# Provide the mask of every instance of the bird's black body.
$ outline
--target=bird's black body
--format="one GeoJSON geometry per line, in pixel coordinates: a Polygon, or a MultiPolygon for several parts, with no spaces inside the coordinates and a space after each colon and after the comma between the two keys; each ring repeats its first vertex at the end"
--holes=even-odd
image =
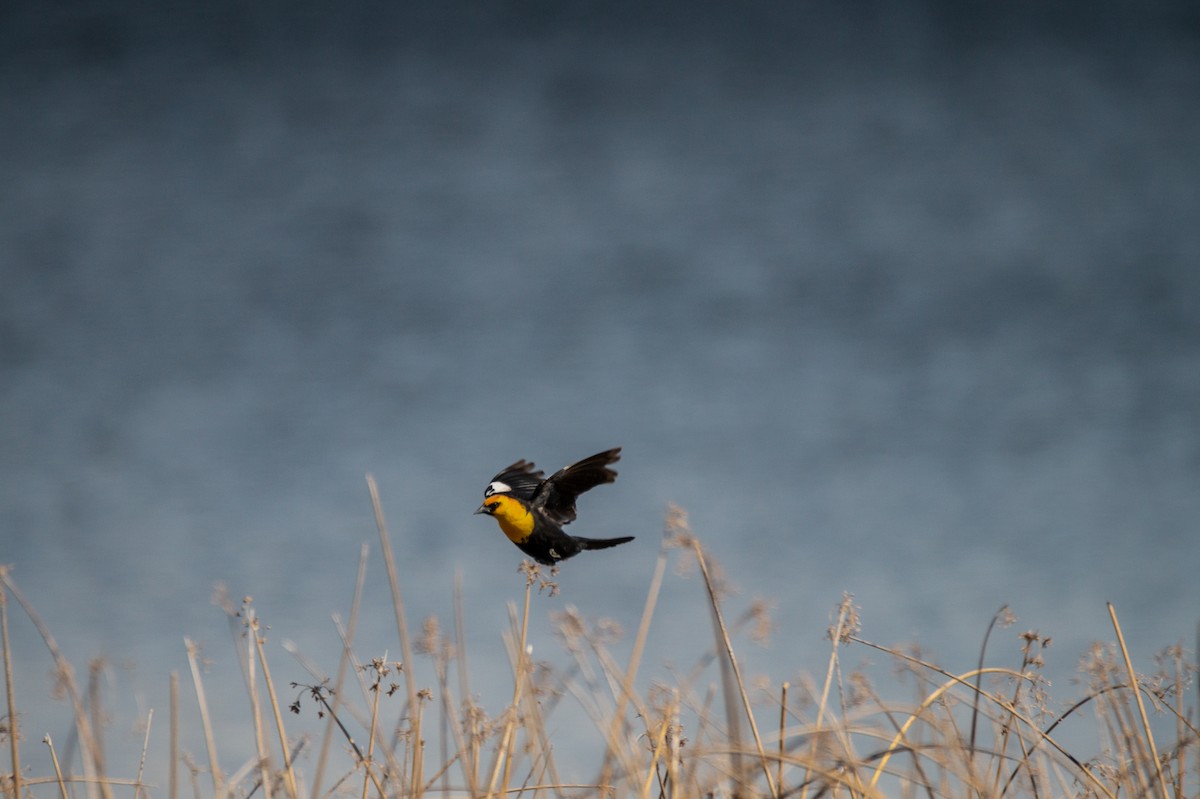
{"type": "Polygon", "coordinates": [[[561,527],[576,519],[575,503],[578,496],[594,487],[615,481],[617,473],[608,467],[620,459],[620,447],[591,456],[564,468],[547,478],[530,462],[520,460],[497,474],[485,490],[484,502],[476,512],[494,516],[509,539],[528,555],[544,565],[554,565],[585,550],[602,549],[631,541],[632,537],[596,539],[568,535],[561,527]]]}

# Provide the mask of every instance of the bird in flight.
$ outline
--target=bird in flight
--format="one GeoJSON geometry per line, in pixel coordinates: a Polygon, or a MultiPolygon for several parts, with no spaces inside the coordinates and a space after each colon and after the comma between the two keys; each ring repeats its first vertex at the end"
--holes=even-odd
{"type": "Polygon", "coordinates": [[[502,531],[520,549],[539,563],[552,566],[585,550],[604,549],[632,541],[632,536],[598,539],[569,535],[561,528],[576,519],[575,503],[578,496],[596,486],[614,482],[618,473],[608,467],[619,460],[621,448],[614,448],[589,457],[561,469],[548,478],[530,462],[520,460],[498,473],[485,488],[483,503],[474,513],[489,515],[496,519],[502,531]]]}

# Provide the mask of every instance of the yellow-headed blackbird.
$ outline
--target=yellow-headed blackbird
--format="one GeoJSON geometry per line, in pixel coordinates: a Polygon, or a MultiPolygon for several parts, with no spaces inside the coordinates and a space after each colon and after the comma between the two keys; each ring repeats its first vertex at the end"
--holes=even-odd
{"type": "Polygon", "coordinates": [[[535,471],[534,463],[520,460],[497,474],[485,489],[483,504],[474,512],[493,516],[506,536],[524,552],[542,564],[553,565],[582,551],[607,548],[631,541],[633,537],[595,539],[573,536],[563,532],[562,526],[576,519],[575,501],[579,495],[598,485],[614,482],[618,474],[607,467],[620,459],[620,448],[615,448],[592,456],[562,469],[544,480],[542,470],[535,471]]]}

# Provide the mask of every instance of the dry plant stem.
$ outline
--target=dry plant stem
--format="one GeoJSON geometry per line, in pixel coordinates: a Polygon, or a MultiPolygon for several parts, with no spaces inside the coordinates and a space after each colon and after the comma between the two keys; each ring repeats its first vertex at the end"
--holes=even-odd
{"type": "MultiPolygon", "coordinates": [[[[916,774],[916,779],[908,778],[914,785],[925,786],[928,799],[935,799],[932,784],[922,763],[922,759],[914,756],[911,760],[912,766],[916,774]]],[[[871,687],[870,697],[886,718],[894,731],[899,732],[901,725],[896,720],[894,712],[888,708],[882,698],[871,687]]],[[[1019,768],[1019,764],[1014,771],[1014,778],[1019,768]]],[[[1003,796],[1005,792],[1001,791],[997,796],[1003,796]]],[[[970,760],[967,764],[970,768],[970,760]]]]}
{"type": "Polygon", "coordinates": [[[224,795],[223,775],[219,765],[214,737],[205,693],[196,656],[199,647],[190,639],[185,637],[185,644],[204,731],[209,763],[209,768],[212,778],[214,799],[221,799],[224,795]]]}
{"type": "Polygon", "coordinates": [[[192,799],[203,799],[199,783],[199,774],[200,770],[195,762],[189,755],[185,755],[185,762],[189,771],[189,780],[192,790],[192,799]]]}
{"type": "MultiPolygon", "coordinates": [[[[975,746],[977,737],[977,726],[982,673],[976,683],[976,691],[973,701],[968,749],[972,760],[976,750],[975,746]]],[[[990,636],[996,625],[1000,621],[1001,615],[1008,607],[1004,606],[994,614],[985,633],[980,649],[979,658],[977,664],[977,669],[983,669],[988,643],[990,636]]]]}
{"type": "Polygon", "coordinates": [[[147,751],[149,746],[150,734],[154,712],[152,707],[148,712],[144,742],[137,773],[135,792],[134,799],[141,799],[143,791],[143,777],[147,751]]]}
{"type": "MultiPolygon", "coordinates": [[[[930,663],[895,650],[871,642],[851,634],[848,640],[877,650],[943,676],[973,691],[978,689],[964,681],[977,674],[973,671],[962,677],[954,675],[930,663]]],[[[1006,711],[1039,734],[1039,741],[1046,742],[1085,774],[1094,785],[1107,796],[1112,797],[1112,793],[1098,778],[1095,774],[1048,735],[1048,731],[1043,731],[1030,719],[1013,709],[1006,711]]],[[[1026,679],[1025,675],[1001,668],[988,668],[983,672],[1005,674],[1018,679],[1026,679]]],[[[1002,699],[985,691],[981,691],[983,696],[999,707],[1003,706],[1002,699]]],[[[903,732],[920,712],[919,709],[909,720],[897,736],[897,741],[903,736],[903,732]]]]}
{"type": "Polygon", "coordinates": [[[470,788],[470,796],[477,796],[475,771],[466,762],[469,753],[473,748],[464,737],[463,728],[463,720],[458,714],[457,707],[453,693],[448,684],[448,674],[442,681],[443,694],[442,699],[443,714],[446,720],[445,725],[449,727],[456,746],[456,754],[446,762],[441,774],[445,774],[443,789],[443,793],[449,793],[448,782],[449,766],[457,761],[463,773],[464,778],[470,788]]]}
{"type": "Polygon", "coordinates": [[[1158,787],[1162,799],[1170,799],[1158,755],[1156,746],[1149,723],[1136,674],[1133,669],[1130,656],[1126,646],[1113,604],[1110,602],[1106,604],[1117,638],[1119,647],[1122,654],[1130,682],[1130,686],[1134,695],[1139,712],[1146,743],[1150,749],[1150,756],[1155,767],[1158,787]]]}
{"type": "MultiPolygon", "coordinates": [[[[715,687],[710,685],[703,702],[696,710],[697,724],[696,740],[690,748],[694,751],[703,751],[704,742],[708,731],[712,726],[710,718],[712,704],[715,700],[715,687]]],[[[700,765],[700,757],[689,757],[682,783],[687,786],[693,786],[693,795],[698,795],[704,792],[698,789],[698,779],[697,775],[700,765]]]]}
{"type": "MultiPolygon", "coordinates": [[[[434,784],[443,779],[448,775],[452,767],[461,757],[461,751],[446,761],[438,771],[421,786],[418,787],[417,796],[424,796],[433,790],[434,784]]],[[[449,795],[451,792],[445,782],[439,792],[443,795],[449,795]]]]}
{"type": "MultiPolygon", "coordinates": [[[[1120,737],[1113,739],[1123,741],[1128,751],[1128,763],[1125,770],[1139,781],[1139,796],[1149,796],[1153,790],[1153,776],[1142,767],[1148,755],[1145,744],[1139,731],[1134,708],[1135,703],[1128,702],[1128,697],[1122,695],[1120,704],[1114,707],[1114,715],[1120,737]]],[[[1139,694],[1139,686],[1135,681],[1131,686],[1135,694],[1139,694]]]]}
{"type": "Polygon", "coordinates": [[[366,478],[373,507],[392,596],[397,627],[401,647],[402,669],[404,673],[409,711],[416,707],[417,700],[415,682],[412,667],[413,660],[404,603],[401,596],[398,577],[393,553],[375,479],[372,474],[367,474],[366,478]]]}
{"type": "Polygon", "coordinates": [[[170,675],[169,686],[169,759],[168,768],[168,799],[177,799],[178,795],[179,730],[179,679],[178,672],[172,671],[170,675]]]}
{"type": "Polygon", "coordinates": [[[661,756],[656,750],[654,758],[660,760],[665,760],[666,772],[665,783],[661,770],[655,765],[650,774],[658,779],[659,797],[665,798],[667,794],[667,785],[671,786],[672,794],[675,794],[674,775],[674,768],[677,757],[676,744],[678,739],[677,726],[679,707],[679,694],[678,689],[672,689],[671,698],[662,714],[659,749],[663,752],[661,756]]]}
{"type": "Polygon", "coordinates": [[[411,734],[410,739],[411,758],[410,785],[410,794],[413,799],[417,799],[422,780],[421,766],[423,749],[421,741],[424,703],[418,699],[418,704],[415,709],[414,720],[410,721],[411,734]]]}
{"type": "MultiPolygon", "coordinates": [[[[977,669],[961,675],[953,675],[931,666],[923,664],[950,678],[928,695],[900,728],[881,757],[867,788],[874,789],[892,754],[905,748],[904,742],[908,728],[921,718],[924,711],[936,702],[948,691],[957,685],[976,690],[969,680],[977,676],[977,669]]],[[[1090,770],[1052,739],[1044,735],[1033,721],[1012,708],[1006,708],[1007,713],[1033,730],[1084,773],[1100,792],[1113,799],[1114,795],[1090,770]]],[[[1019,680],[1027,677],[1008,668],[984,668],[983,674],[1002,674],[1019,680]]],[[[983,691],[984,696],[999,707],[1004,707],[1003,699],[983,691]]],[[[907,656],[872,644],[867,644],[907,660],[923,663],[907,656]]]]}
{"type": "Polygon", "coordinates": [[[785,681],[781,687],[780,712],[780,720],[778,742],[778,756],[776,785],[781,796],[786,795],[783,773],[785,749],[785,739],[788,699],[789,683],[785,681]]]}
{"type": "MultiPolygon", "coordinates": [[[[1049,738],[1051,732],[1077,710],[1097,700],[1104,694],[1115,689],[1120,686],[1107,686],[1077,701],[1069,708],[1057,717],[1051,724],[1041,731],[1039,738],[1031,749],[1031,754],[1042,740],[1049,738]]],[[[1019,774],[1022,766],[1018,763],[1013,769],[1004,785],[999,791],[999,795],[1007,795],[1009,787],[1019,774]]]]}
{"type": "MultiPolygon", "coordinates": [[[[384,795],[384,791],[373,771],[369,768],[368,757],[362,751],[342,722],[340,718],[334,713],[330,704],[322,698],[321,702],[347,742],[356,759],[356,766],[363,766],[367,771],[381,796],[384,795]]],[[[354,773],[351,771],[338,780],[331,788],[327,795],[333,795],[343,783],[354,773]]],[[[364,719],[359,719],[364,727],[369,723],[364,719]]],[[[370,729],[374,729],[373,723],[370,729]]]]}
{"type": "MultiPolygon", "coordinates": [[[[466,644],[464,603],[463,602],[463,577],[461,569],[456,569],[455,575],[453,603],[454,609],[456,649],[456,668],[458,676],[462,701],[469,704],[471,702],[470,681],[466,644]]],[[[479,761],[479,740],[471,728],[466,737],[467,748],[463,764],[463,770],[472,798],[479,795],[478,777],[479,761]]]]}
{"type": "Polygon", "coordinates": [[[626,755],[624,747],[617,746],[625,723],[625,715],[629,699],[634,696],[634,684],[663,580],[667,561],[667,549],[665,541],[660,547],[658,557],[633,648],[624,673],[621,692],[612,719],[612,723],[606,737],[608,749],[599,782],[603,785],[610,783],[612,774],[612,756],[619,751],[618,758],[626,755]]]}
{"type": "Polygon", "coordinates": [[[62,654],[54,638],[47,627],[12,579],[7,569],[0,569],[0,581],[9,591],[35,627],[50,651],[57,672],[60,676],[71,700],[77,733],[84,750],[83,762],[89,796],[94,796],[96,784],[105,799],[113,799],[108,784],[95,773],[93,756],[98,749],[70,664],[62,654]]]}
{"type": "MultiPolygon", "coordinates": [[[[848,785],[854,794],[861,795],[863,787],[859,767],[859,757],[855,751],[851,735],[852,731],[847,725],[850,715],[846,702],[846,690],[840,665],[840,648],[839,650],[835,672],[842,723],[833,727],[834,736],[840,743],[844,753],[841,759],[844,772],[840,781],[843,785],[848,785]]],[[[843,609],[839,615],[847,620],[841,624],[849,623],[852,610],[852,604],[848,596],[842,601],[843,609]]]]}
{"type": "Polygon", "coordinates": [[[617,711],[617,704],[632,702],[635,715],[645,721],[647,737],[653,734],[649,728],[650,713],[635,692],[623,693],[629,681],[622,678],[623,672],[607,649],[593,635],[585,634],[579,637],[585,640],[600,669],[601,680],[582,646],[569,646],[585,685],[586,692],[573,681],[565,683],[566,688],[577,700],[597,728],[605,737],[605,757],[598,783],[604,785],[612,785],[613,757],[621,762],[622,773],[632,779],[640,772],[640,754],[631,747],[626,747],[620,740],[624,710],[617,711]],[[606,703],[610,694],[614,701],[613,706],[606,703]],[[607,685],[607,694],[602,688],[607,685]]]}
{"type": "MultiPolygon", "coordinates": [[[[378,675],[374,684],[368,684],[365,674],[370,669],[365,669],[350,651],[352,669],[364,700],[369,705],[374,705],[375,686],[382,682],[382,677],[378,675]]],[[[376,717],[369,718],[353,706],[347,704],[344,708],[365,728],[369,728],[371,735],[379,735],[376,717]]],[[[402,773],[401,765],[396,761],[394,752],[384,747],[383,752],[388,767],[384,771],[385,779],[388,774],[398,775],[402,773]]],[[[367,759],[353,740],[352,736],[342,727],[343,734],[354,750],[360,761],[366,762],[367,759]]],[[[337,627],[344,649],[349,650],[349,641],[346,630],[338,622],[337,627]]],[[[387,663],[387,653],[386,652],[380,663],[387,663]]]]}
{"type": "MultiPolygon", "coordinates": [[[[433,654],[442,710],[440,716],[438,732],[439,738],[439,761],[448,766],[450,760],[448,743],[450,720],[453,714],[453,709],[450,703],[448,681],[448,663],[446,657],[445,647],[439,640],[438,644],[439,650],[433,654]]],[[[441,770],[445,775],[442,786],[443,795],[448,794],[449,790],[448,775],[449,770],[447,766],[441,770]]]]}
{"type": "Polygon", "coordinates": [[[250,632],[262,671],[263,677],[281,746],[281,755],[283,759],[285,782],[291,799],[299,799],[296,781],[285,730],[277,696],[265,654],[262,637],[258,633],[260,626],[256,615],[250,632]]]}
{"type": "Polygon", "coordinates": [[[723,619],[717,612],[715,603],[709,603],[710,615],[714,636],[714,657],[717,661],[720,676],[721,696],[724,708],[726,723],[725,734],[729,744],[728,755],[731,778],[730,792],[734,794],[738,794],[738,786],[747,778],[743,766],[743,755],[745,751],[741,729],[741,715],[735,689],[738,680],[732,668],[730,658],[721,654],[726,650],[722,641],[725,632],[723,619]]]}
{"type": "Polygon", "coordinates": [[[679,750],[680,746],[680,736],[682,728],[680,722],[680,697],[678,689],[673,689],[672,696],[672,713],[670,719],[674,733],[669,740],[668,778],[670,785],[670,799],[678,799],[680,794],[679,783],[679,767],[681,759],[679,750]]]}
{"type": "Polygon", "coordinates": [[[50,750],[52,762],[55,770],[56,778],[60,794],[60,799],[68,799],[68,794],[58,758],[50,736],[46,735],[43,740],[50,750]]]}
{"type": "Polygon", "coordinates": [[[95,745],[90,754],[95,763],[95,771],[102,780],[107,774],[104,752],[104,714],[101,693],[101,680],[103,669],[102,661],[98,658],[92,660],[89,664],[88,703],[95,745]]]}
{"type": "MultiPolygon", "coordinates": [[[[9,727],[8,732],[12,771],[13,797],[17,799],[21,798],[21,768],[19,754],[19,732],[14,697],[14,685],[9,634],[7,608],[7,590],[0,585],[0,645],[3,649],[3,655],[8,723],[9,727]]],[[[0,567],[0,572],[7,574],[7,567],[0,567]]]]}
{"type": "Polygon", "coordinates": [[[360,547],[360,555],[353,596],[348,627],[332,692],[330,715],[325,727],[317,760],[310,793],[311,799],[318,799],[328,761],[330,749],[332,742],[337,710],[340,704],[342,687],[351,660],[349,646],[353,641],[359,615],[368,559],[369,548],[365,541],[360,547]]]}
{"type": "Polygon", "coordinates": [[[514,794],[534,793],[544,791],[554,791],[557,795],[566,790],[579,790],[594,791],[599,796],[611,795],[613,791],[611,787],[596,784],[576,783],[537,783],[533,784],[524,784],[518,787],[511,788],[499,796],[514,794]]]}
{"type": "Polygon", "coordinates": [[[640,795],[642,799],[649,799],[651,789],[658,774],[658,762],[664,747],[669,726],[669,715],[665,713],[660,723],[660,727],[652,749],[652,755],[640,795]]]}
{"type": "MultiPolygon", "coordinates": [[[[715,704],[717,697],[718,689],[715,684],[710,684],[698,713],[698,727],[694,752],[710,751],[716,748],[717,725],[713,721],[715,704]],[[708,741],[711,738],[715,740],[708,741]]],[[[700,757],[692,757],[690,765],[688,784],[700,785],[701,767],[700,757]]],[[[708,786],[706,792],[712,792],[712,786],[708,786]]]]}
{"type": "Polygon", "coordinates": [[[524,793],[528,791],[530,784],[535,782],[540,783],[554,784],[558,782],[557,777],[548,773],[548,751],[544,749],[530,755],[530,764],[524,780],[519,788],[509,789],[506,793],[513,792],[524,793]]]}
{"type": "MultiPolygon", "coordinates": [[[[1041,770],[1034,766],[1033,759],[1033,751],[1037,744],[1035,739],[1031,747],[1021,726],[1016,726],[1015,731],[1017,741],[1020,747],[1021,757],[1017,761],[1019,766],[1023,764],[1026,766],[1028,777],[1033,788],[1034,795],[1038,797],[1037,781],[1041,770]]],[[[993,787],[993,791],[997,791],[999,787],[999,778],[1003,771],[1003,765],[997,765],[997,779],[993,787]]],[[[1044,753],[1039,753],[1039,758],[1045,763],[1049,760],[1044,753]]],[[[1000,795],[996,793],[992,795],[1000,795]]]]}
{"type": "Polygon", "coordinates": [[[527,739],[531,736],[536,739],[542,763],[542,772],[537,779],[541,780],[544,775],[553,783],[560,781],[554,756],[554,751],[545,724],[545,718],[541,703],[537,695],[532,668],[526,668],[526,675],[527,684],[523,701],[525,708],[525,726],[527,739]]]}
{"type": "Polygon", "coordinates": [[[509,713],[497,751],[486,797],[490,798],[496,794],[495,788],[503,763],[504,775],[501,793],[507,793],[509,778],[510,744],[519,711],[521,694],[524,683],[523,675],[525,660],[527,627],[533,577],[529,575],[526,579],[524,609],[515,667],[514,693],[509,713]]]}
{"type": "Polygon", "coordinates": [[[229,791],[228,796],[232,799],[234,792],[239,789],[250,773],[256,769],[260,769],[260,775],[257,781],[251,786],[249,791],[242,790],[247,796],[254,795],[262,784],[261,773],[262,760],[257,754],[245,761],[239,768],[226,777],[225,783],[229,791]]]}
{"type": "MultiPolygon", "coordinates": [[[[578,700],[593,719],[597,728],[603,731],[606,727],[605,720],[611,721],[612,706],[606,704],[607,697],[602,688],[597,672],[582,646],[569,646],[583,684],[583,690],[574,691],[578,700]]],[[[594,656],[597,650],[593,644],[591,650],[594,656]]],[[[617,751],[623,751],[623,747],[617,747],[617,751]]],[[[587,634],[580,637],[587,640],[587,634]]]]}
{"type": "MultiPolygon", "coordinates": [[[[32,794],[31,789],[44,784],[57,784],[58,777],[39,777],[31,778],[27,777],[23,780],[27,793],[27,798],[32,794]]],[[[126,787],[136,790],[138,786],[137,781],[132,778],[115,778],[105,777],[90,782],[104,781],[111,786],[126,787]]],[[[86,777],[63,775],[63,781],[65,785],[78,784],[86,785],[89,781],[86,777]]],[[[7,799],[8,795],[6,791],[4,795],[7,799]]],[[[7,782],[7,774],[4,778],[7,782]]]]}
{"type": "Polygon", "coordinates": [[[376,737],[379,704],[382,691],[382,676],[377,674],[376,682],[373,692],[373,699],[371,716],[369,728],[368,746],[366,756],[363,762],[365,772],[361,794],[361,799],[366,799],[369,785],[374,782],[381,799],[386,795],[374,774],[374,760],[373,760],[376,737]]]}
{"type": "Polygon", "coordinates": [[[531,600],[532,575],[526,579],[526,588],[515,668],[512,710],[505,731],[503,751],[504,762],[502,784],[503,793],[507,793],[509,789],[511,768],[516,736],[515,731],[520,721],[520,712],[527,675],[528,665],[527,638],[529,611],[531,600]]]}
{"type": "MultiPolygon", "coordinates": [[[[1005,715],[1001,721],[1001,728],[1000,741],[998,745],[993,744],[1000,754],[995,763],[995,771],[990,788],[992,795],[996,795],[1003,775],[1010,738],[1015,734],[1023,750],[1023,756],[1017,763],[1026,762],[1029,753],[1025,751],[1024,737],[1020,728],[1014,729],[1011,716],[1005,715]]],[[[1025,681],[1016,681],[1012,697],[1008,701],[1008,707],[1017,708],[1025,681]]],[[[979,699],[979,688],[982,677],[977,677],[975,699],[979,699]]],[[[973,777],[974,771],[973,757],[969,761],[973,777]]],[[[1023,673],[1029,664],[1023,661],[1021,669],[1023,673]]]]}
{"type": "MultiPolygon", "coordinates": [[[[832,637],[832,642],[828,666],[821,696],[818,705],[817,714],[813,729],[813,738],[812,748],[808,762],[815,763],[817,759],[817,748],[819,741],[834,675],[837,671],[839,659],[839,650],[849,610],[844,601],[840,608],[837,622],[832,637]]],[[[805,799],[808,792],[808,786],[812,783],[811,766],[806,767],[800,791],[800,799],[805,799]]]]}
{"type": "Polygon", "coordinates": [[[458,714],[458,707],[452,690],[449,685],[449,661],[452,655],[443,654],[444,660],[440,666],[439,682],[441,693],[442,719],[440,730],[442,757],[444,766],[440,773],[442,780],[442,794],[449,794],[450,766],[457,762],[463,773],[464,779],[468,784],[472,784],[471,776],[465,767],[465,756],[467,745],[463,735],[462,721],[458,714]],[[448,732],[452,736],[456,748],[453,757],[449,757],[449,747],[445,738],[448,732]]]}
{"type": "MultiPolygon", "coordinates": [[[[1176,648],[1173,666],[1176,707],[1176,741],[1184,741],[1186,726],[1184,719],[1183,697],[1184,689],[1184,669],[1182,661],[1182,648],[1176,648]]],[[[1173,794],[1175,796],[1183,796],[1186,767],[1185,746],[1179,746],[1176,752],[1175,780],[1173,794]]]]}
{"type": "MultiPolygon", "coordinates": [[[[621,694],[624,689],[624,680],[618,682],[614,679],[614,675],[620,675],[621,671],[619,666],[606,648],[593,641],[589,641],[593,652],[609,684],[610,693],[615,697],[621,694]]],[[[634,713],[644,719],[648,719],[651,715],[650,710],[632,688],[627,700],[633,704],[634,713]]],[[[619,747],[619,751],[624,751],[623,747],[619,747]]]]}
{"type": "Polygon", "coordinates": [[[697,540],[693,540],[693,546],[710,599],[711,604],[720,627],[726,652],[740,692],[742,701],[755,741],[764,776],[771,796],[777,798],[778,794],[752,709],[723,618],[703,553],[697,540]]]}
{"type": "MultiPolygon", "coordinates": [[[[332,618],[343,647],[343,654],[350,659],[350,669],[365,702],[369,705],[372,700],[372,690],[364,675],[364,667],[350,648],[348,632],[339,616],[335,613],[332,618]]],[[[324,704],[330,715],[353,750],[359,761],[365,761],[365,755],[341,720],[341,712],[349,713],[363,728],[368,728],[369,720],[365,713],[352,705],[340,702],[337,714],[329,702],[325,700],[324,704]]]]}
{"type": "Polygon", "coordinates": [[[272,793],[270,776],[270,765],[260,708],[260,702],[257,689],[257,670],[254,655],[255,640],[257,636],[257,622],[252,608],[246,608],[246,642],[247,650],[244,663],[247,688],[250,699],[260,783],[263,791],[264,799],[271,799],[272,793]]]}
{"type": "MultiPolygon", "coordinates": [[[[611,716],[598,708],[594,688],[584,688],[575,680],[560,681],[564,690],[575,698],[579,706],[587,715],[597,729],[603,733],[610,731],[611,725],[611,716]]],[[[631,777],[639,772],[640,768],[635,766],[630,754],[617,747],[613,746],[610,740],[607,744],[610,751],[614,751],[622,762],[625,769],[624,774],[631,777]]],[[[597,784],[611,786],[613,779],[611,774],[605,778],[603,766],[600,775],[597,779],[597,784]]]]}

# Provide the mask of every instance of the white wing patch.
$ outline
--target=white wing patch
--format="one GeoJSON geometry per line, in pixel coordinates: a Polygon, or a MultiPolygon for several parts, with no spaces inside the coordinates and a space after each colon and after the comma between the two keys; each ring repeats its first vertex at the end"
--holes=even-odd
{"type": "Polygon", "coordinates": [[[498,493],[508,493],[512,491],[512,487],[507,484],[499,481],[494,481],[487,486],[484,496],[486,498],[498,493]]]}

